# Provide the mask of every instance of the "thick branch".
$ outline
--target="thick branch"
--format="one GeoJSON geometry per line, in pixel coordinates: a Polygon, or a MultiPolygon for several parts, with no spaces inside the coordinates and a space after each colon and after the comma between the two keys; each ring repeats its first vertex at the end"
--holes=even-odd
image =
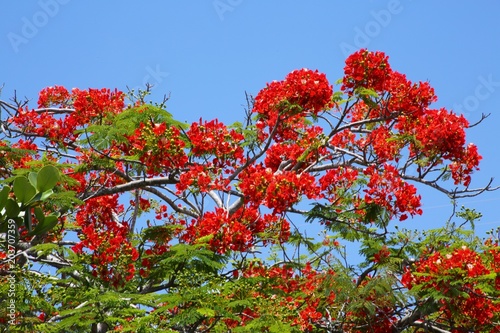
{"type": "Polygon", "coordinates": [[[134,180],[124,184],[117,185],[113,187],[107,188],[109,187],[103,187],[96,191],[88,197],[96,197],[108,195],[125,192],[133,190],[141,189],[148,186],[154,186],[172,184],[178,183],[170,177],[159,177],[157,178],[150,178],[146,179],[134,180]]]}
{"type": "Polygon", "coordinates": [[[62,114],[75,112],[75,109],[69,108],[40,108],[38,109],[34,109],[33,111],[37,113],[45,113],[45,112],[53,114],[62,114]]]}

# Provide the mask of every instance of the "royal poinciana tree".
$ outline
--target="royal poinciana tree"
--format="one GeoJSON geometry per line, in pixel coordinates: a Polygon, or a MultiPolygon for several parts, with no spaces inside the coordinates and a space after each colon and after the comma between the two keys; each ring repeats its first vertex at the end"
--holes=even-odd
{"type": "Polygon", "coordinates": [[[145,92],[134,95],[106,89],[70,90],[57,85],[40,91],[37,109],[16,98],[1,103],[0,179],[0,233],[3,242],[0,252],[1,326],[17,332],[500,332],[500,253],[497,238],[479,239],[470,228],[481,215],[465,208],[446,221],[433,221],[442,227],[418,233],[412,217],[423,214],[419,189],[427,186],[454,200],[493,189],[490,185],[471,189],[471,176],[482,160],[475,145],[466,142],[465,131],[471,125],[463,116],[431,105],[437,100],[432,87],[426,82],[415,83],[391,68],[384,53],[360,50],[347,58],[343,77],[334,88],[321,72],[305,69],[291,71],[283,80],[270,83],[253,98],[248,96],[248,107],[240,122],[228,126],[215,119],[186,124],[175,120],[165,109],[165,101],[154,105],[144,102],[145,92]]]}

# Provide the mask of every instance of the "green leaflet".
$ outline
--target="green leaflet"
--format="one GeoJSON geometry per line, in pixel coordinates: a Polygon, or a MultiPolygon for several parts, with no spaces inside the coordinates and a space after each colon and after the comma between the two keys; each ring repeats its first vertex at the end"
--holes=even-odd
{"type": "Polygon", "coordinates": [[[133,134],[135,130],[139,127],[141,123],[147,124],[156,123],[165,123],[172,127],[176,127],[180,129],[188,129],[188,124],[175,120],[171,114],[165,110],[152,105],[147,104],[141,106],[128,108],[116,115],[109,115],[113,118],[107,119],[99,124],[92,124],[87,127],[85,131],[77,131],[81,134],[80,138],[81,144],[88,144],[97,149],[108,149],[113,142],[119,143],[123,143],[127,142],[127,136],[133,134]]]}

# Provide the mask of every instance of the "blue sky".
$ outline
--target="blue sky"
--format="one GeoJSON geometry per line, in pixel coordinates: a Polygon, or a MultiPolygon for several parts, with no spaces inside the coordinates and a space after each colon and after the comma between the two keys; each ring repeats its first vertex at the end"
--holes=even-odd
{"type": "MultiPolygon", "coordinates": [[[[492,115],[481,125],[469,131],[468,140],[477,144],[484,158],[480,172],[475,175],[473,187],[483,186],[492,176],[497,178],[494,184],[500,185],[498,148],[500,144],[500,66],[498,62],[500,50],[499,2],[493,0],[477,2],[449,2],[398,0],[370,1],[260,1],[238,0],[174,1],[110,1],[41,0],[37,1],[4,1],[0,6],[2,17],[0,24],[0,83],[5,84],[0,98],[9,99],[16,90],[18,95],[36,100],[38,91],[46,86],[63,85],[69,88],[111,88],[142,87],[146,81],[155,85],[152,99],[159,99],[165,94],[171,94],[167,109],[178,119],[184,121],[218,118],[227,123],[242,119],[245,92],[255,95],[268,82],[281,79],[292,70],[305,67],[324,72],[332,83],[341,77],[345,58],[350,51],[363,47],[384,52],[389,55],[392,68],[406,74],[413,81],[430,81],[439,97],[436,107],[446,107],[464,113],[471,122],[479,120],[483,112],[492,115]]],[[[449,200],[435,191],[424,191],[424,218],[405,222],[406,227],[433,227],[442,223],[450,214],[449,200]]],[[[496,208],[500,205],[500,191],[461,201],[467,205],[477,209],[485,215],[476,229],[481,234],[500,225],[500,217],[496,208]]]]}

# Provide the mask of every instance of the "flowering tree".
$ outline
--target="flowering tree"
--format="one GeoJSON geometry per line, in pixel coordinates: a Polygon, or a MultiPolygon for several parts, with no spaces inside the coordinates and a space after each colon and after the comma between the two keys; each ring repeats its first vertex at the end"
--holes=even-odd
{"type": "Polygon", "coordinates": [[[0,232],[3,241],[0,255],[1,325],[13,332],[457,332],[500,332],[500,251],[497,238],[480,241],[468,227],[481,215],[465,208],[439,229],[419,232],[403,228],[412,217],[423,213],[417,187],[428,186],[454,199],[494,189],[489,184],[481,188],[470,188],[471,175],[482,160],[475,145],[466,143],[465,131],[470,125],[464,117],[445,109],[432,109],[435,93],[427,82],[414,83],[391,68],[384,53],[360,50],[347,58],[344,75],[336,91],[323,73],[306,69],[292,71],[281,81],[273,81],[247,102],[249,106],[243,121],[228,126],[217,120],[202,120],[188,125],[177,121],[165,109],[166,100],[154,106],[143,101],[147,92],[127,96],[117,90],[46,88],[39,93],[38,108],[31,109],[26,101],[1,102],[3,139],[0,143],[1,178],[0,201],[0,232]],[[359,246],[359,256],[345,252],[348,242],[359,246]]]}

